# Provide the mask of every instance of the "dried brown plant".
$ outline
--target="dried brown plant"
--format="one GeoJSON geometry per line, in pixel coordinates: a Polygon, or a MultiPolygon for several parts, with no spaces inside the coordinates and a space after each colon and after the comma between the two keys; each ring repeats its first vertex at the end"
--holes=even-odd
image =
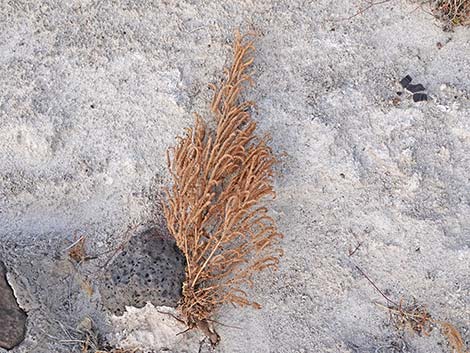
{"type": "Polygon", "coordinates": [[[168,162],[173,181],[172,189],[166,189],[166,201],[164,211],[169,229],[186,259],[186,276],[182,290],[183,297],[179,309],[188,328],[200,328],[215,345],[219,338],[210,324],[211,318],[221,305],[228,303],[259,308],[259,304],[249,299],[244,287],[251,286],[254,273],[270,268],[276,269],[281,253],[278,242],[282,235],[278,232],[274,221],[268,214],[267,208],[260,203],[268,196],[274,196],[273,185],[273,166],[276,161],[265,137],[261,138],[255,134],[256,124],[249,114],[254,102],[242,100],[240,96],[245,86],[253,82],[247,70],[253,63],[252,54],[255,48],[252,41],[237,33],[235,38],[233,63],[225,72],[225,78],[220,86],[212,85],[214,92],[211,110],[215,119],[215,128],[210,129],[200,116],[196,114],[195,127],[187,129],[185,137],[180,137],[178,145],[168,150],[168,162]]]}

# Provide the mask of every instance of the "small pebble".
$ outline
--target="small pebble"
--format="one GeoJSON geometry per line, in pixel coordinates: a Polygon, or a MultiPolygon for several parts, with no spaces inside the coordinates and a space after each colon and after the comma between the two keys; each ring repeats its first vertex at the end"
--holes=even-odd
{"type": "Polygon", "coordinates": [[[426,94],[424,93],[416,93],[414,94],[413,95],[413,101],[416,102],[427,101],[427,97],[428,98],[426,94]]]}
{"type": "Polygon", "coordinates": [[[411,76],[407,75],[400,81],[401,86],[404,88],[405,88],[410,84],[412,80],[411,76]]]}
{"type": "Polygon", "coordinates": [[[413,84],[409,84],[406,88],[408,90],[412,93],[420,92],[425,90],[425,88],[422,84],[418,84],[414,85],[413,84]]]}

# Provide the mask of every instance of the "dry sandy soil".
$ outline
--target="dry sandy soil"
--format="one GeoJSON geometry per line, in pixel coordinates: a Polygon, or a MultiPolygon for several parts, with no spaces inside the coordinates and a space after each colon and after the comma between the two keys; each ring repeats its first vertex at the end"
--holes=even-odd
{"type": "Polygon", "coordinates": [[[103,307],[96,274],[107,258],[105,254],[78,267],[68,259],[66,249],[78,235],[87,235],[87,251],[94,256],[115,248],[126,238],[126,230],[134,225],[155,223],[159,190],[170,182],[164,152],[193,120],[193,111],[207,116],[211,93],[206,84],[220,80],[223,66],[229,63],[234,28],[255,29],[259,32],[254,77],[257,84],[245,95],[257,102],[256,118],[260,132],[272,134],[271,147],[281,157],[276,182],[278,197],[270,205],[283,233],[285,254],[278,273],[261,273],[250,293],[264,307],[259,310],[224,307],[216,320],[239,329],[217,325],[222,340],[215,352],[362,352],[450,352],[445,340],[436,329],[427,337],[395,330],[386,312],[373,302],[387,303],[355,266],[359,266],[388,297],[425,304],[434,317],[453,323],[470,343],[470,28],[458,28],[449,33],[427,12],[406,1],[389,1],[354,17],[360,1],[166,1],[1,1],[0,10],[0,255],[9,270],[8,279],[28,316],[26,340],[11,353],[46,353],[79,352],[75,330],[85,317],[92,317],[97,331],[111,342],[143,345],[148,352],[210,352],[209,347],[196,332],[175,336],[180,328],[167,314],[156,313],[150,306],[115,319],[103,307]],[[397,82],[407,74],[425,87],[430,100],[416,104],[397,82]],[[347,253],[361,244],[352,257],[347,253]]]}

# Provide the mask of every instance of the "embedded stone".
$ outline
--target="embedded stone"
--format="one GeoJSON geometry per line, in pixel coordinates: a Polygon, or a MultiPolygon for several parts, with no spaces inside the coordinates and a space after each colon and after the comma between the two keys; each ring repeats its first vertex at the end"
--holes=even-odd
{"type": "Polygon", "coordinates": [[[7,271],[4,263],[0,261],[0,342],[0,347],[8,350],[13,348],[19,344],[24,340],[26,329],[26,321],[27,317],[24,311],[19,306],[17,302],[12,289],[7,280],[6,275],[7,271]]]}
{"type": "Polygon", "coordinates": [[[132,237],[123,250],[109,265],[105,276],[105,280],[101,285],[100,292],[104,306],[114,314],[121,315],[125,312],[125,306],[131,306],[142,309],[148,301],[155,306],[176,306],[181,297],[181,290],[185,275],[185,260],[183,255],[177,247],[174,240],[164,226],[147,230],[132,237]]]}

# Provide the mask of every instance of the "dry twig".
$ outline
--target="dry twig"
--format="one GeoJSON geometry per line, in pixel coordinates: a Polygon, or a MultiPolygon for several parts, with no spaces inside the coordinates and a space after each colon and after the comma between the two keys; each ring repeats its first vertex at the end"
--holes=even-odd
{"type": "Polygon", "coordinates": [[[342,19],[343,20],[350,20],[355,17],[360,15],[372,8],[372,7],[384,4],[389,2],[393,0],[381,0],[377,1],[367,0],[365,6],[361,7],[353,14],[347,17],[342,19]]]}

